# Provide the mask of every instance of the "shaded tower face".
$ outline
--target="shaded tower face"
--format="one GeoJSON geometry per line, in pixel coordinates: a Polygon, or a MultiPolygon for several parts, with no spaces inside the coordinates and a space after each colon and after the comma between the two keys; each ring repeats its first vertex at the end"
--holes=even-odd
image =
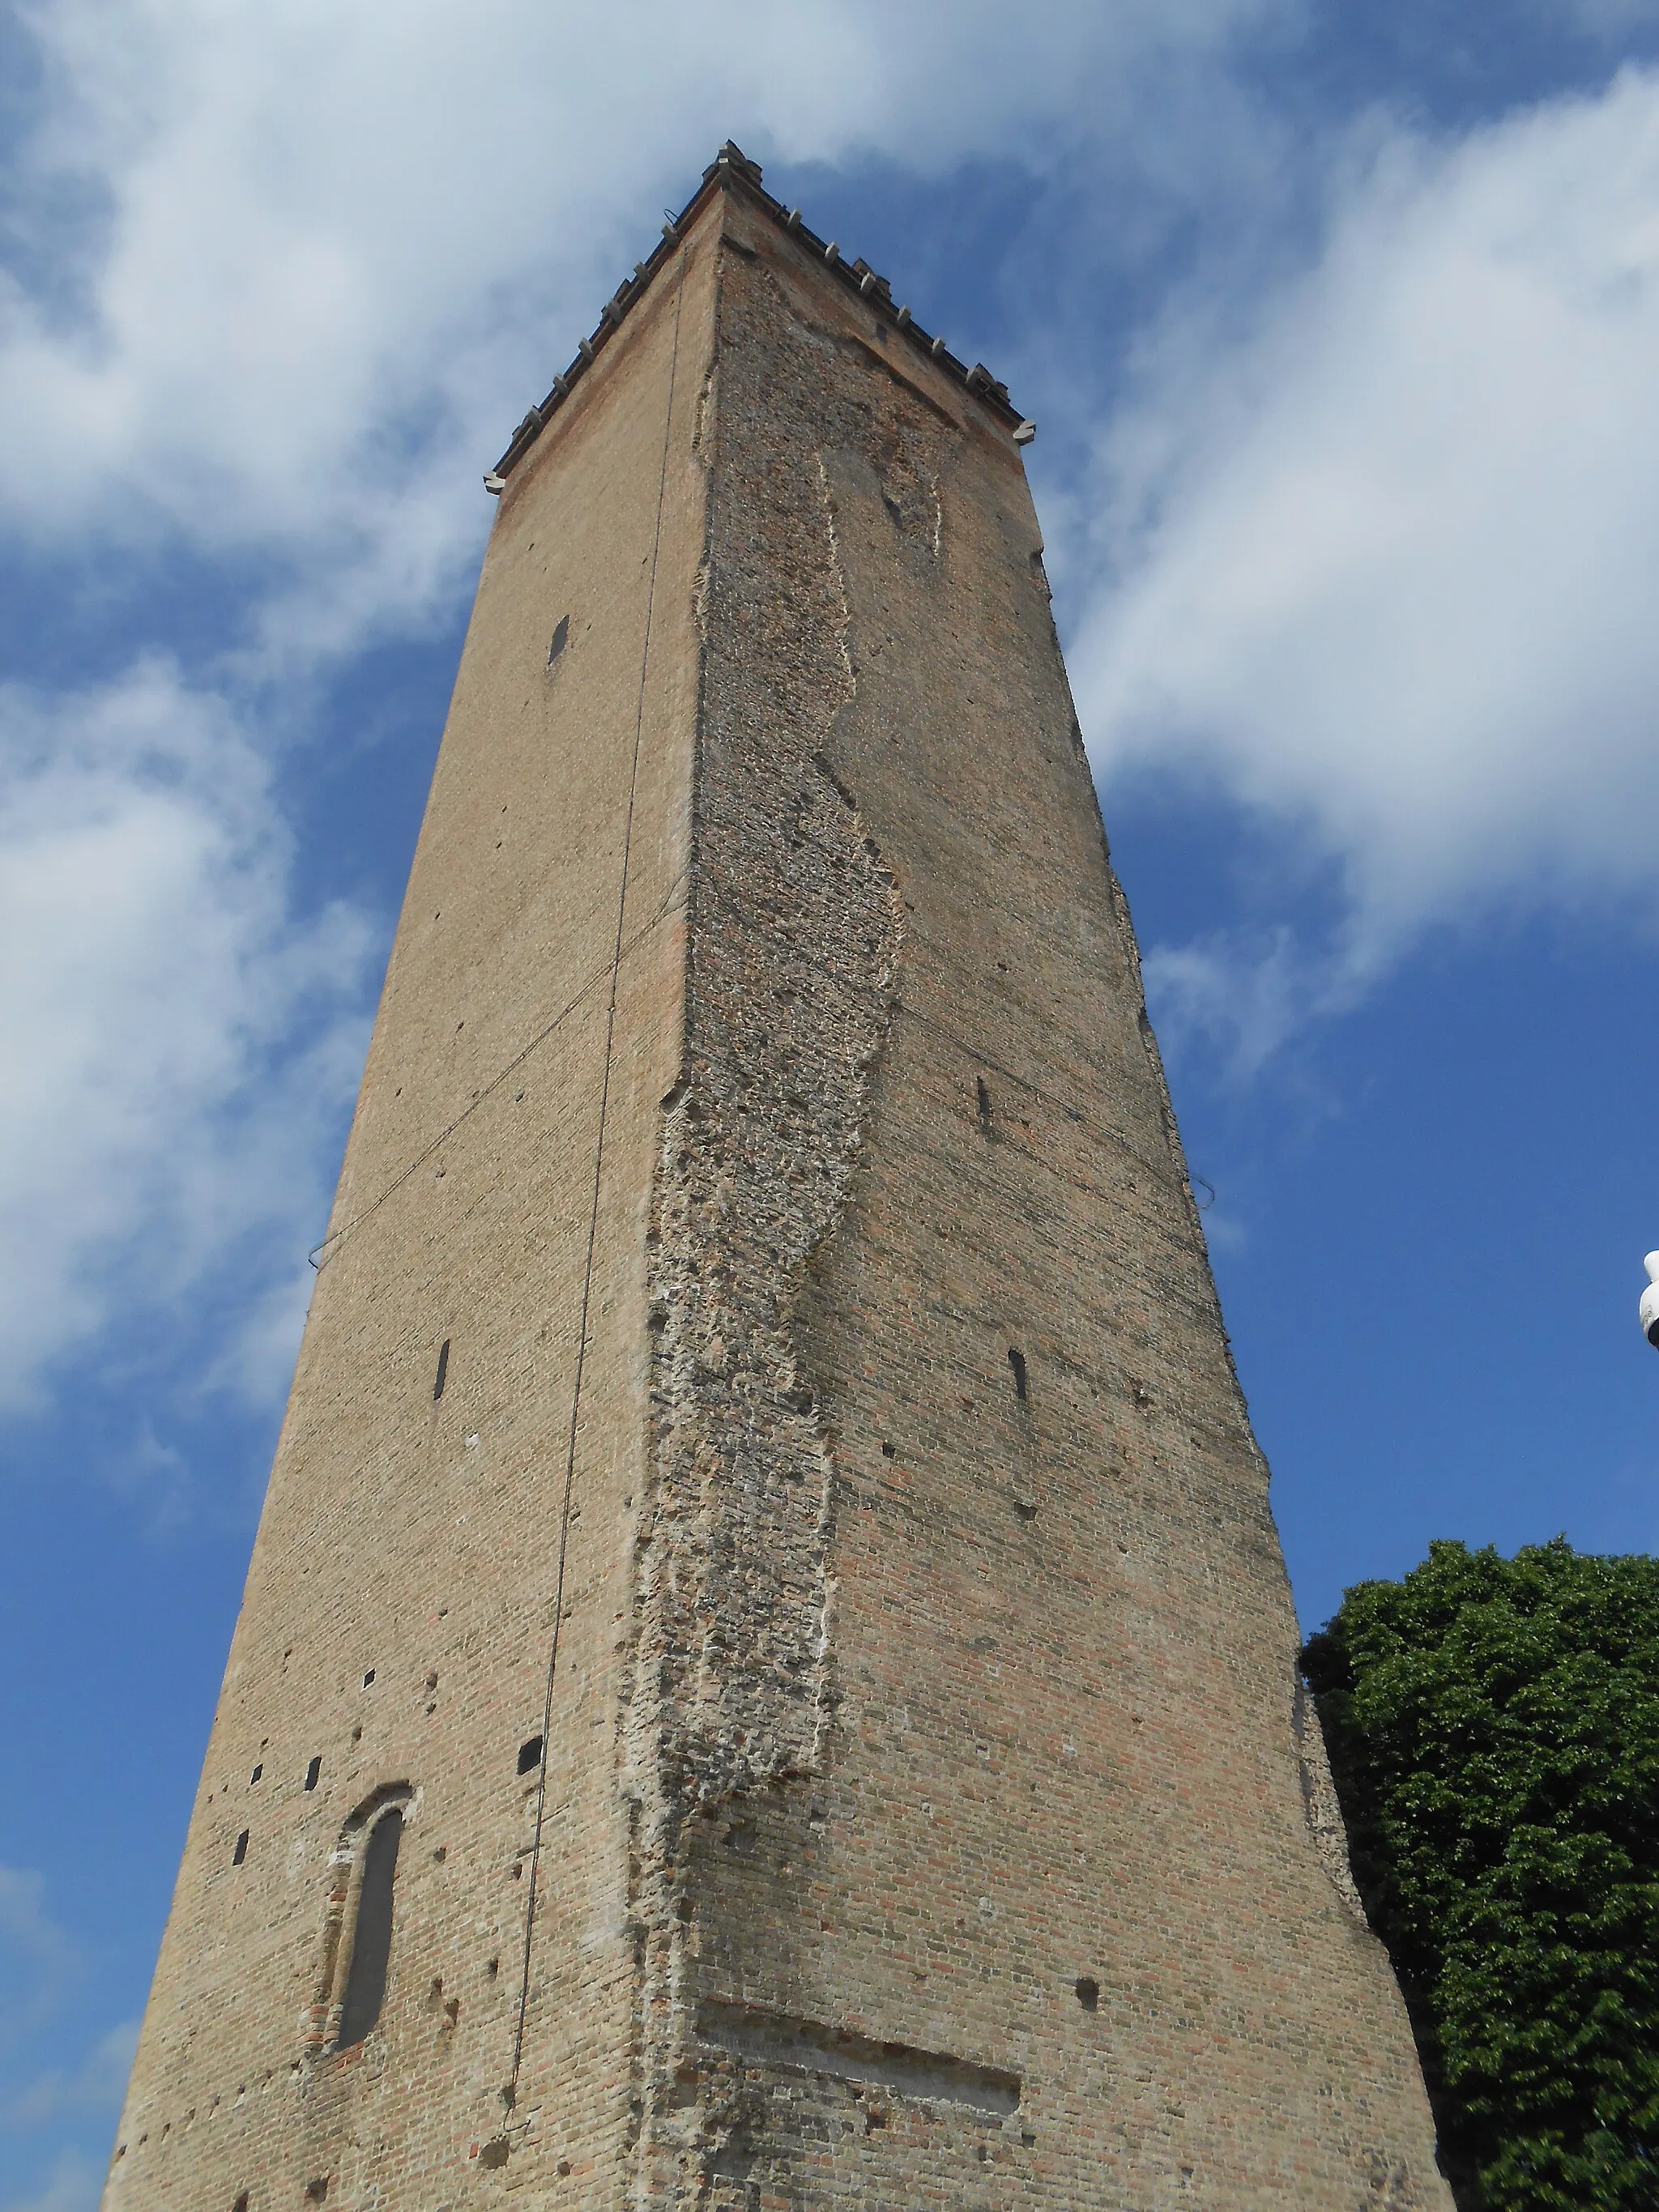
{"type": "Polygon", "coordinates": [[[1399,1994],[1354,1899],[1314,1723],[1297,1699],[1291,1607],[1057,648],[1012,410],[773,202],[731,149],[555,397],[514,442],[111,2173],[110,2207],[594,2208],[1326,2208],[1447,2205],[1399,1994]]]}

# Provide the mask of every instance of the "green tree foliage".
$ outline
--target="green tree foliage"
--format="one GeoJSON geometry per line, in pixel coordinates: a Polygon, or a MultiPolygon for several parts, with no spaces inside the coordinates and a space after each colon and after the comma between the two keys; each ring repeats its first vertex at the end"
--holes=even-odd
{"type": "Polygon", "coordinates": [[[1405,1990],[1433,2097],[1448,2175],[1468,2212],[1659,2212],[1659,1560],[1578,1555],[1562,1540],[1504,1558],[1443,1541],[1402,1582],[1358,1584],[1302,1656],[1325,1729],[1359,1888],[1405,1990]]]}

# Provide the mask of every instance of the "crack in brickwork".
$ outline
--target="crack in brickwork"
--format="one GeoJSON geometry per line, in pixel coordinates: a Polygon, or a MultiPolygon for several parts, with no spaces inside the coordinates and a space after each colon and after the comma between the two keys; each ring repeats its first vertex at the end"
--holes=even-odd
{"type": "MultiPolygon", "coordinates": [[[[685,1056],[681,1080],[665,1104],[652,1233],[653,1486],[641,1534],[635,1680],[624,1729],[634,1842],[629,1887],[637,1959],[636,2049],[641,2203],[653,2197],[661,2160],[698,2155],[675,2078],[690,2022],[685,1992],[690,1820],[763,1787],[813,1772],[833,1711],[832,1449],[794,1322],[813,1259],[846,1214],[902,934],[902,902],[855,805],[821,756],[838,712],[856,693],[828,475],[805,425],[789,442],[746,435],[741,411],[761,396],[723,368],[699,420],[699,447],[712,466],[708,550],[697,594],[702,651],[685,1056]]],[[[730,2138],[732,2117],[725,2105],[689,2121],[707,2163],[730,2138]]]]}

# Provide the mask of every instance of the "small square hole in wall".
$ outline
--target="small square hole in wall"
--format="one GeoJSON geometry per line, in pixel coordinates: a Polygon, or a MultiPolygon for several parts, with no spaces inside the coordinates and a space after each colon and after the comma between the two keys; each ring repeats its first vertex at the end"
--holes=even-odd
{"type": "Polygon", "coordinates": [[[362,1686],[366,1688],[373,1683],[375,1678],[375,1669],[372,1668],[366,1671],[362,1678],[362,1686]]]}
{"type": "Polygon", "coordinates": [[[540,1765],[543,1748],[543,1736],[538,1734],[521,1744],[518,1753],[517,1770],[519,1775],[523,1776],[536,1771],[540,1765]]]}
{"type": "Polygon", "coordinates": [[[1078,1978],[1075,1984],[1075,1991],[1079,2002],[1086,2012],[1097,2011],[1100,1994],[1098,1981],[1091,1976],[1085,1976],[1078,1978]]]}
{"type": "Polygon", "coordinates": [[[233,1854],[233,1866],[240,1866],[246,1861],[251,1831],[244,1830],[238,1835],[233,1854]]]}
{"type": "Polygon", "coordinates": [[[262,1778],[263,1771],[263,1763],[254,1765],[250,1776],[250,1786],[257,1783],[262,1778]]]}

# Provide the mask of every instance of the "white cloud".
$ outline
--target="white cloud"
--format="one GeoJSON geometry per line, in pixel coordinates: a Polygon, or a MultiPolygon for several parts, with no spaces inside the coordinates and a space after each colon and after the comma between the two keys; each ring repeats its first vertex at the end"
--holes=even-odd
{"type": "MultiPolygon", "coordinates": [[[[1292,830],[1311,865],[1339,863],[1351,914],[1322,977],[1276,945],[1242,1012],[1258,1040],[1352,991],[1426,922],[1498,902],[1652,898],[1659,880],[1659,76],[1629,72],[1597,98],[1558,101],[1440,149],[1396,135],[1340,190],[1319,265],[1276,292],[1240,329],[1237,301],[1186,306],[1141,362],[1141,398],[1105,441],[1100,583],[1086,611],[1072,665],[1097,761],[1108,775],[1152,765],[1218,777],[1243,803],[1292,830]]],[[[1164,978],[1189,1014],[1230,993],[1225,950],[1210,945],[1164,978]]]]}
{"type": "Polygon", "coordinates": [[[0,2056],[28,2041],[51,2003],[52,1990],[62,1984],[74,1958],[73,1947],[46,1907],[45,1881],[38,1870],[0,1865],[0,1988],[5,1994],[0,2011],[0,2056]]]}
{"type": "Polygon", "coordinates": [[[13,272],[0,278],[0,531],[21,548],[100,546],[101,591],[165,576],[170,549],[250,561],[222,635],[217,691],[157,659],[100,691],[0,694],[0,927],[32,954],[0,972],[0,1237],[19,1258],[0,1279],[9,1354],[0,1399],[26,1400],[66,1352],[94,1342],[115,1316],[164,1309],[235,1261],[240,1333],[203,1354],[208,1382],[269,1391],[285,1373],[309,1277],[277,1266],[321,1210],[318,1138],[349,1088],[359,1034],[339,1008],[361,970],[362,925],[337,914],[301,927],[288,910],[286,844],[263,769],[264,736],[222,688],[287,681],[459,599],[491,510],[477,478],[655,228],[641,212],[683,198],[723,137],[826,159],[859,145],[936,167],[980,147],[1045,161],[1060,137],[1121,139],[1176,174],[1170,106],[1213,80],[1239,27],[1290,12],[1295,0],[1041,0],[1015,27],[988,0],[898,11],[864,0],[812,0],[787,10],[733,0],[699,12],[645,0],[598,11],[506,0],[226,5],[223,0],[57,0],[25,9],[46,71],[31,131],[16,154],[13,272]],[[1162,130],[1146,124],[1151,86],[1167,94],[1162,130]]]}
{"type": "MultiPolygon", "coordinates": [[[[234,1259],[251,1300],[300,1274],[304,1233],[323,1213],[318,1153],[349,1093],[362,1039],[355,1009],[368,939],[362,920],[338,908],[302,922],[289,911],[287,839],[276,817],[258,754],[222,699],[187,689],[166,665],[150,662],[104,689],[50,702],[15,689],[0,692],[0,937],[10,949],[0,972],[0,1326],[10,1347],[0,1399],[27,1403],[53,1361],[99,1331],[118,1306],[153,1316],[234,1259]]],[[[228,1377],[252,1389],[280,1384],[292,1341],[292,1315],[278,1341],[262,1316],[259,1346],[234,1340],[220,1352],[228,1377]]]]}
{"type": "MultiPolygon", "coordinates": [[[[0,527],[49,543],[101,542],[137,572],[171,540],[275,557],[243,607],[289,672],[452,598],[489,514],[476,477],[642,242],[640,209],[682,196],[719,137],[832,161],[865,149],[935,168],[979,150],[1042,163],[1085,141],[1097,178],[1123,161],[1198,198],[1249,156],[1226,61],[1243,31],[1297,20],[1298,0],[1047,0],[1012,26],[988,0],[894,11],[866,0],[547,10],[521,0],[240,8],[216,0],[59,1],[31,15],[48,70],[23,170],[47,211],[75,185],[76,222],[42,212],[20,278],[0,280],[0,527]]],[[[1143,394],[1104,445],[1101,530],[1073,673],[1103,763],[1194,763],[1344,868],[1353,925],[1322,963],[1267,924],[1269,952],[1219,942],[1152,955],[1148,975],[1188,1024],[1224,1028],[1244,1065],[1352,994],[1424,917],[1541,881],[1562,896],[1651,884],[1659,771],[1649,731],[1659,634],[1649,614],[1659,556],[1659,431],[1649,400],[1659,358],[1659,88],[1632,75],[1600,100],[1560,104],[1441,149],[1401,137],[1340,185],[1319,266],[1243,313],[1237,298],[1189,304],[1146,353],[1143,394]]],[[[349,1089],[360,1032],[340,1011],[361,972],[363,926],[347,915],[296,923],[257,726],[160,659],[100,691],[0,694],[0,922],[37,950],[0,975],[0,1235],[27,1258],[0,1283],[15,1392],[128,1305],[177,1300],[240,1254],[242,1331],[209,1362],[214,1380],[255,1391],[281,1378],[307,1284],[276,1262],[320,1209],[318,1137],[349,1089]]]]}
{"type": "Polygon", "coordinates": [[[809,0],[787,10],[738,0],[694,11],[649,0],[598,10],[489,0],[407,8],[386,0],[260,9],[208,0],[141,0],[113,14],[96,0],[58,0],[29,17],[48,64],[45,106],[22,165],[40,209],[73,205],[74,224],[40,217],[30,263],[51,279],[0,290],[0,515],[47,536],[83,531],[89,517],[148,539],[161,526],[200,544],[285,544],[351,573],[345,612],[333,587],[307,596],[301,631],[346,643],[381,605],[406,614],[453,584],[488,514],[477,479],[655,228],[642,212],[682,198],[726,133],[808,160],[868,147],[927,167],[980,149],[1048,159],[1056,142],[1087,135],[1134,145],[1172,181],[1217,139],[1216,111],[1184,153],[1170,120],[1198,75],[1218,85],[1218,59],[1242,26],[1290,13],[1295,0],[1043,0],[1014,21],[987,0],[894,10],[869,0],[809,0]]]}
{"type": "Polygon", "coordinates": [[[15,2130],[37,2128],[86,2116],[106,2116],[112,2123],[121,2106],[137,2040],[140,2022],[132,2020],[115,2026],[100,2035],[71,2069],[51,2069],[34,2074],[9,2093],[0,2095],[0,2122],[15,2130]]]}
{"type": "Polygon", "coordinates": [[[102,2169],[83,2153],[67,2148],[55,2160],[45,2187],[25,2197],[8,2197],[3,2212],[94,2212],[100,2200],[104,2176],[102,2169]]]}
{"type": "Polygon", "coordinates": [[[1342,957],[1310,955],[1282,923],[1243,938],[1221,934],[1182,946],[1153,945],[1142,958],[1146,989],[1166,1048],[1178,1048],[1196,1035],[1219,1048],[1231,1073],[1248,1079],[1310,1021],[1348,1010],[1370,978],[1342,957]]]}
{"type": "Polygon", "coordinates": [[[81,2148],[61,2140],[65,2132],[113,2127],[137,2039],[137,2022],[124,2022],[96,2034],[89,2048],[57,2065],[40,2063],[42,2039],[82,1990],[87,1960],[80,1948],[52,1917],[41,1875],[32,1869],[0,1866],[0,2131],[20,2150],[30,2133],[50,2126],[58,2134],[59,2146],[43,2189],[4,2199],[4,2212],[88,2212],[98,2200],[102,2171],[81,2148]]]}
{"type": "MultiPolygon", "coordinates": [[[[0,278],[0,530],[17,548],[100,546],[100,590],[143,589],[174,548],[252,560],[218,645],[257,643],[214,682],[284,681],[459,599],[491,510],[477,479],[655,228],[641,212],[684,197],[724,136],[807,160],[866,148],[934,168],[978,149],[1047,161],[1059,143],[1089,137],[1191,191],[1199,148],[1219,143],[1226,53],[1242,27],[1293,14],[1298,0],[1041,0],[1015,26],[988,0],[894,11],[871,0],[812,0],[787,10],[733,0],[699,12],[643,0],[599,11],[506,0],[226,5],[223,0],[56,0],[24,9],[45,69],[31,132],[15,152],[12,270],[0,278]],[[1187,157],[1172,118],[1199,106],[1200,82],[1214,95],[1187,157]]],[[[319,1135],[349,1086],[358,1031],[338,1013],[362,953],[362,926],[339,915],[296,927],[257,720],[160,658],[101,691],[0,694],[0,924],[32,954],[0,974],[0,1233],[18,1260],[0,1281],[10,1354],[0,1397],[26,1401],[67,1352],[92,1344],[116,1316],[165,1309],[235,1260],[240,1332],[203,1354],[208,1382],[268,1392],[285,1373],[309,1278],[278,1266],[319,1211],[319,1135]]]]}

